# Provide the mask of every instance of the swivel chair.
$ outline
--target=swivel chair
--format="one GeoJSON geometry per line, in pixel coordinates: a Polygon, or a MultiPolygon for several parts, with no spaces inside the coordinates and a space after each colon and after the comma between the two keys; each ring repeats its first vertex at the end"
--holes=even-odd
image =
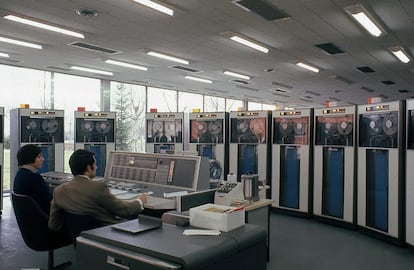
{"type": "Polygon", "coordinates": [[[70,240],[74,245],[76,248],[76,239],[80,234],[81,232],[103,226],[104,224],[99,220],[92,216],[83,214],[66,211],[64,211],[64,216],[66,228],[68,232],[70,240]]]}
{"type": "Polygon", "coordinates": [[[60,265],[54,266],[54,249],[60,248],[72,244],[67,235],[68,234],[51,231],[48,227],[48,215],[43,211],[35,200],[29,196],[12,192],[12,203],[17,222],[22,236],[25,243],[28,247],[36,251],[48,251],[48,269],[60,269],[71,264],[70,260],[60,265]]]}

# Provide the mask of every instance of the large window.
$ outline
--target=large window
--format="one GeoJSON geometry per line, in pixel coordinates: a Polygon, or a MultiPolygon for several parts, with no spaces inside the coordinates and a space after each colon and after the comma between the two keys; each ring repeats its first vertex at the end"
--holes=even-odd
{"type": "Polygon", "coordinates": [[[263,110],[271,110],[271,111],[276,109],[276,106],[274,105],[267,104],[263,104],[263,110]]]}
{"type": "Polygon", "coordinates": [[[3,183],[4,190],[10,190],[10,177],[15,177],[10,175],[10,158],[17,158],[15,157],[10,157],[9,140],[10,142],[10,110],[16,108],[20,107],[20,104],[29,104],[31,108],[50,108],[51,104],[51,73],[44,71],[0,65],[0,78],[1,92],[0,106],[4,108],[4,144],[5,148],[4,150],[3,183]]]}
{"type": "Polygon", "coordinates": [[[55,86],[55,109],[63,109],[65,112],[65,140],[71,141],[73,144],[74,136],[74,112],[80,107],[84,107],[88,111],[100,111],[100,80],[96,79],[56,73],[54,78],[55,86]]]}
{"type": "Polygon", "coordinates": [[[198,94],[194,94],[185,92],[179,92],[178,95],[178,101],[179,105],[178,110],[180,112],[191,112],[193,108],[194,109],[200,109],[200,111],[203,111],[203,96],[198,94]]]}
{"type": "Polygon", "coordinates": [[[177,91],[163,89],[151,87],[147,87],[147,97],[148,95],[147,104],[147,110],[149,113],[150,109],[157,109],[158,112],[177,112],[177,91]]]}
{"type": "Polygon", "coordinates": [[[250,111],[259,110],[263,110],[263,107],[261,103],[252,102],[248,102],[248,110],[250,111]]]}
{"type": "MultiPolygon", "coordinates": [[[[57,73],[0,65],[0,72],[1,96],[0,107],[4,107],[5,112],[4,123],[5,146],[4,157],[4,189],[8,190],[10,186],[10,152],[9,148],[10,132],[10,110],[18,107],[22,104],[29,104],[31,108],[48,109],[60,109],[65,111],[65,121],[64,125],[65,133],[65,172],[69,172],[68,159],[74,150],[74,112],[80,107],[84,107],[88,111],[101,111],[101,80],[57,73]]],[[[116,140],[116,149],[136,152],[145,151],[145,113],[154,108],[159,112],[188,112],[197,107],[202,111],[209,112],[235,111],[244,105],[243,101],[196,94],[158,88],[127,84],[116,82],[110,82],[110,110],[117,112],[116,140]]]]}
{"type": "Polygon", "coordinates": [[[145,151],[145,127],[146,97],[146,90],[144,86],[133,85],[116,82],[111,82],[110,89],[111,87],[111,101],[110,110],[117,112],[117,123],[116,146],[116,150],[121,150],[137,152],[141,152],[145,151]]]}
{"type": "Polygon", "coordinates": [[[211,96],[204,96],[204,112],[222,112],[226,111],[225,108],[225,100],[226,99],[217,97],[211,96]]]}
{"type": "Polygon", "coordinates": [[[100,81],[101,80],[77,76],[55,73],[54,78],[54,108],[64,110],[64,116],[65,124],[64,122],[65,138],[65,159],[64,163],[65,167],[65,172],[70,173],[68,162],[70,156],[74,150],[74,113],[79,107],[83,107],[88,111],[100,111],[100,81]]]}
{"type": "Polygon", "coordinates": [[[226,110],[227,112],[234,111],[238,111],[238,108],[242,108],[243,106],[243,101],[239,100],[230,99],[226,99],[226,110]]]}

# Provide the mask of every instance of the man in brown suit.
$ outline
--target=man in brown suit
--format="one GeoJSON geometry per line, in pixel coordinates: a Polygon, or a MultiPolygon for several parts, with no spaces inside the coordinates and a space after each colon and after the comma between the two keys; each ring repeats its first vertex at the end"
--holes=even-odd
{"type": "Polygon", "coordinates": [[[70,181],[58,186],[54,190],[49,219],[49,228],[53,230],[62,230],[64,223],[63,210],[80,214],[93,216],[104,224],[111,224],[119,222],[123,218],[136,217],[139,212],[143,210],[143,206],[146,202],[148,197],[144,194],[135,199],[127,201],[116,198],[109,190],[105,183],[91,180],[96,176],[97,165],[93,152],[82,149],[78,149],[70,156],[69,164],[74,178],[70,181]]]}

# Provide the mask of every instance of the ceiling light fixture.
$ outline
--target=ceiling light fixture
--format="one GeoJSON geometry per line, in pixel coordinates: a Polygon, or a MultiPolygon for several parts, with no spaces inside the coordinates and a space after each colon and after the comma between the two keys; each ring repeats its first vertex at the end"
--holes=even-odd
{"type": "Polygon", "coordinates": [[[23,41],[12,39],[4,37],[0,37],[0,42],[3,42],[12,44],[21,46],[28,47],[36,49],[42,49],[42,46],[34,43],[31,43],[23,41]]]}
{"type": "Polygon", "coordinates": [[[385,34],[386,32],[381,26],[367,10],[361,5],[354,5],[352,6],[346,7],[344,8],[346,12],[350,15],[366,30],[372,35],[376,37],[380,37],[380,36],[385,34]]]}
{"type": "Polygon", "coordinates": [[[146,53],[148,54],[148,55],[160,58],[167,60],[184,64],[189,65],[189,61],[187,60],[186,60],[171,56],[156,52],[152,51],[150,51],[146,53]]]}
{"type": "Polygon", "coordinates": [[[306,64],[302,62],[298,62],[297,64],[296,62],[296,65],[303,68],[311,71],[317,73],[319,72],[319,69],[308,64],[306,64]]]}
{"type": "Polygon", "coordinates": [[[160,4],[155,2],[156,1],[144,0],[133,0],[133,1],[146,6],[168,15],[173,16],[174,12],[172,9],[160,4]]]}
{"type": "Polygon", "coordinates": [[[132,64],[124,62],[112,60],[109,59],[104,62],[110,64],[134,69],[145,71],[149,70],[148,69],[147,67],[141,66],[134,64],[132,64]]]}
{"type": "Polygon", "coordinates": [[[405,63],[409,63],[411,61],[409,56],[407,52],[400,46],[397,46],[389,48],[389,51],[402,62],[405,63]]]}
{"type": "Polygon", "coordinates": [[[192,80],[200,82],[207,83],[211,84],[213,82],[210,80],[201,78],[190,76],[185,76],[186,79],[192,80]]]}
{"type": "Polygon", "coordinates": [[[250,77],[246,75],[241,74],[229,71],[224,71],[223,73],[230,76],[236,77],[247,80],[250,80],[250,77]]]}
{"type": "Polygon", "coordinates": [[[230,39],[241,44],[249,47],[264,53],[268,53],[269,49],[253,41],[246,39],[248,38],[241,37],[237,35],[234,35],[230,37],[230,39]]]}
{"type": "Polygon", "coordinates": [[[108,71],[106,71],[95,69],[83,67],[77,66],[71,66],[70,69],[75,70],[89,72],[99,74],[110,76],[113,76],[113,73],[108,71]]]}
{"type": "Polygon", "coordinates": [[[13,15],[8,15],[4,16],[5,19],[36,27],[55,32],[79,38],[84,38],[84,35],[80,33],[68,30],[58,27],[39,22],[32,20],[13,15]]]}
{"type": "Polygon", "coordinates": [[[9,58],[9,54],[0,52],[0,57],[9,58]]]}

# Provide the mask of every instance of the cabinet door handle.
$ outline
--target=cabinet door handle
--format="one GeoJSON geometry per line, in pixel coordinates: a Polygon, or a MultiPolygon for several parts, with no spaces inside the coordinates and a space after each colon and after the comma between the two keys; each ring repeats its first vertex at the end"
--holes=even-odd
{"type": "Polygon", "coordinates": [[[125,270],[129,270],[131,268],[128,266],[124,265],[117,262],[115,258],[111,256],[107,256],[107,258],[106,262],[111,265],[125,270]]]}

